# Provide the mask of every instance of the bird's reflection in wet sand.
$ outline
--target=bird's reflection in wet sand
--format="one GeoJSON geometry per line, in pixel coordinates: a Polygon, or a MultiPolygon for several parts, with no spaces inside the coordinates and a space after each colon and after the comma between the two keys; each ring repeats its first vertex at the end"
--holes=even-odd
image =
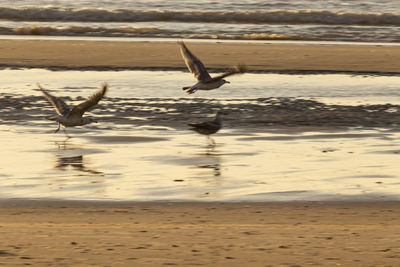
{"type": "Polygon", "coordinates": [[[219,162],[218,164],[213,164],[199,165],[195,166],[198,168],[211,169],[214,171],[214,176],[221,176],[220,166],[219,162]]]}
{"type": "Polygon", "coordinates": [[[79,153],[79,148],[70,144],[67,139],[61,142],[56,142],[57,145],[60,150],[77,150],[78,154],[76,152],[74,156],[66,156],[57,154],[57,160],[55,168],[56,169],[60,170],[65,171],[67,170],[69,166],[76,170],[80,172],[83,172],[92,175],[102,175],[103,173],[86,167],[85,164],[84,155],[79,153]]]}
{"type": "Polygon", "coordinates": [[[221,176],[221,172],[220,155],[213,144],[212,146],[209,145],[205,147],[205,151],[204,153],[200,153],[200,155],[203,155],[206,160],[207,164],[199,164],[195,166],[192,167],[194,168],[205,169],[209,169],[213,171],[213,175],[216,177],[221,176]]]}
{"type": "Polygon", "coordinates": [[[68,167],[69,166],[78,171],[87,173],[93,175],[101,175],[104,173],[97,171],[93,170],[85,166],[84,161],[83,155],[77,155],[79,156],[64,157],[60,157],[57,159],[57,163],[55,167],[57,169],[65,171],[68,167]]]}

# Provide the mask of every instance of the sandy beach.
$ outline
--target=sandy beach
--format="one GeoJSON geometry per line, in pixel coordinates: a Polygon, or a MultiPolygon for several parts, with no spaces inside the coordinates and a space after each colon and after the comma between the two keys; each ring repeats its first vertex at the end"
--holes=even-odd
{"type": "MultiPolygon", "coordinates": [[[[12,200],[0,200],[0,266],[36,266],[227,266],[397,266],[400,244],[399,231],[400,207],[397,202],[310,202],[250,203],[114,202],[36,201],[12,200]]],[[[350,45],[195,43],[189,42],[188,46],[210,69],[221,70],[238,63],[245,63],[250,71],[295,72],[331,72],[400,73],[400,46],[350,45]]],[[[117,69],[186,69],[177,44],[172,42],[148,42],[28,40],[5,40],[0,40],[0,62],[3,67],[31,68],[90,69],[98,70],[117,69]]],[[[280,105],[274,111],[269,99],[265,100],[275,117],[262,118],[258,116],[260,105],[250,106],[237,105],[237,114],[246,109],[245,117],[258,118],[250,123],[258,123],[309,127],[326,126],[325,121],[335,117],[337,126],[359,126],[386,127],[399,124],[398,119],[385,113],[372,111],[365,107],[338,109],[318,103],[297,100],[294,106],[310,111],[300,118],[293,116],[301,109],[293,109],[293,113],[279,115],[280,105]]],[[[3,98],[1,104],[9,110],[2,111],[10,122],[27,114],[24,110],[8,112],[19,103],[24,103],[31,112],[29,120],[42,120],[44,101],[40,96],[23,99],[3,98]]],[[[177,103],[178,111],[172,110],[178,119],[167,121],[171,116],[162,110],[168,110],[167,104],[159,104],[156,125],[180,128],[181,121],[188,121],[191,117],[183,112],[190,105],[208,110],[215,108],[212,103],[207,106],[197,101],[187,104],[177,103]]],[[[108,104],[122,118],[127,115],[148,117],[148,111],[138,114],[138,106],[143,105],[141,100],[131,99],[124,109],[108,104]]],[[[227,125],[231,126],[239,115],[231,114],[227,119],[227,125]]],[[[105,108],[97,111],[97,117],[110,115],[105,108]]],[[[398,106],[386,106],[384,111],[398,106]]],[[[128,124],[141,122],[121,121],[128,124]]],[[[82,155],[79,162],[83,166],[82,155]]],[[[266,140],[275,139],[267,136],[266,140]]]]}
{"type": "Polygon", "coordinates": [[[19,0],[1,2],[0,7],[0,188],[0,266],[83,266],[119,267],[132,266],[300,267],[313,266],[398,267],[400,254],[400,157],[400,13],[393,1],[343,1],[339,0],[263,1],[206,0],[200,1],[19,0]],[[238,64],[247,65],[247,73],[226,76],[228,83],[215,90],[199,90],[189,95],[181,89],[196,83],[181,55],[179,41],[184,41],[192,53],[202,61],[213,78],[238,64]],[[110,88],[104,98],[83,115],[98,122],[66,129],[55,134],[57,123],[46,119],[55,115],[54,98],[46,99],[38,87],[63,100],[57,105],[87,109],[85,102],[103,83],[107,83],[110,88]],[[189,129],[188,124],[210,120],[218,110],[222,115],[222,128],[209,139],[189,129]]]}
{"type": "MultiPolygon", "coordinates": [[[[347,45],[341,44],[337,45],[299,44],[252,44],[218,43],[188,43],[188,47],[211,69],[218,69],[222,70],[239,63],[245,63],[251,71],[309,71],[391,73],[400,73],[400,46],[358,45],[347,45]]],[[[108,69],[112,68],[131,69],[186,69],[177,44],[173,42],[137,42],[52,40],[0,40],[0,65],[20,67],[71,68],[108,69]]]]}
{"type": "Polygon", "coordinates": [[[104,203],[41,201],[2,201],[0,205],[1,218],[0,227],[1,241],[0,266],[20,266],[24,265],[41,266],[388,266],[397,266],[400,240],[397,234],[399,230],[400,209],[398,203],[387,202],[377,203],[179,203],[104,203]]]}

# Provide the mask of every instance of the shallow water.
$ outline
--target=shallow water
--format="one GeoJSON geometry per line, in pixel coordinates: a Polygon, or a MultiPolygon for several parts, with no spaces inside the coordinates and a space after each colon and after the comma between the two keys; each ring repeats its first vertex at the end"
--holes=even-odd
{"type": "Polygon", "coordinates": [[[44,69],[27,69],[15,70],[5,69],[0,71],[2,78],[0,82],[0,95],[28,95],[39,96],[41,95],[35,83],[40,82],[44,87],[52,92],[57,92],[59,96],[86,96],[99,87],[101,83],[106,82],[110,85],[109,97],[138,98],[180,98],[235,99],[247,99],[276,97],[312,98],[330,104],[400,104],[400,91],[397,87],[400,83],[400,76],[391,76],[340,74],[275,74],[271,73],[257,74],[250,73],[229,77],[230,84],[225,85],[218,90],[206,91],[199,91],[192,95],[185,94],[180,88],[196,83],[194,77],[187,71],[79,71],[52,71],[44,69]]]}
{"type": "Polygon", "coordinates": [[[396,87],[400,80],[398,76],[353,76],[341,74],[313,75],[251,74],[233,77],[230,84],[210,92],[197,92],[193,95],[186,95],[179,87],[193,83],[193,77],[186,72],[164,71],[55,71],[32,69],[28,70],[0,70],[3,78],[0,82],[0,155],[2,162],[0,166],[0,198],[43,198],[78,200],[125,200],[146,201],[167,200],[200,201],[273,201],[320,200],[397,200],[400,192],[398,160],[400,156],[400,121],[396,123],[400,95],[396,87]],[[35,88],[38,80],[56,96],[67,96],[66,103],[78,103],[93,92],[104,80],[110,84],[109,94],[90,115],[99,119],[100,123],[67,130],[73,138],[66,140],[62,132],[54,134],[57,125],[42,118],[55,112],[35,88]],[[224,128],[213,137],[217,144],[212,148],[204,137],[186,129],[186,122],[203,119],[221,107],[229,113],[224,116],[224,128]],[[330,110],[361,123],[335,124],[330,110]],[[270,119],[278,113],[283,117],[273,123],[257,121],[253,117],[265,116],[270,119]],[[369,127],[364,118],[369,116],[376,119],[367,119],[373,123],[391,119],[384,127],[369,127]],[[317,123],[314,116],[322,113],[324,117],[317,117],[324,123],[317,123]],[[274,114],[259,114],[269,110],[273,107],[274,114]],[[290,128],[284,123],[293,118],[290,128]]]}
{"type": "Polygon", "coordinates": [[[358,129],[347,131],[317,131],[301,132],[281,130],[260,133],[226,128],[214,137],[217,143],[216,147],[209,147],[205,138],[189,131],[183,131],[158,127],[151,127],[105,130],[93,129],[89,126],[84,129],[75,129],[68,132],[74,137],[66,141],[63,135],[50,133],[50,129],[42,127],[4,126],[0,127],[1,139],[0,198],[47,198],[77,200],[124,200],[147,201],[163,200],[206,201],[282,201],[305,200],[391,200],[399,198],[400,188],[398,162],[400,158],[400,135],[398,131],[358,129]]]}

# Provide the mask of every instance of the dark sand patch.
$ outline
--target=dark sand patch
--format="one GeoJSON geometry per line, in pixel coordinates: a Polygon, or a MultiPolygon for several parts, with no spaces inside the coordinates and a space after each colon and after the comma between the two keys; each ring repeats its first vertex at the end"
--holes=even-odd
{"type": "MultiPolygon", "coordinates": [[[[182,98],[178,99],[172,98],[153,98],[149,99],[131,98],[113,98],[109,97],[96,108],[91,115],[101,123],[90,127],[96,128],[103,122],[117,124],[130,124],[136,126],[142,126],[146,125],[156,127],[162,126],[171,128],[186,129],[187,123],[197,119],[203,119],[213,111],[222,110],[227,114],[223,116],[224,127],[235,128],[266,128],[286,126],[317,127],[389,127],[397,128],[400,124],[400,105],[385,104],[377,105],[331,105],[313,100],[290,98],[265,98],[251,99],[238,103],[234,101],[223,101],[199,98],[182,98]]],[[[0,96],[0,123],[25,124],[33,122],[45,125],[50,125],[43,117],[54,114],[53,108],[40,96],[0,96]]],[[[80,99],[73,99],[66,97],[66,102],[81,101],[80,99]]],[[[107,141],[119,142],[118,138],[111,140],[107,141]]],[[[140,140],[128,140],[134,142],[140,140]]]]}

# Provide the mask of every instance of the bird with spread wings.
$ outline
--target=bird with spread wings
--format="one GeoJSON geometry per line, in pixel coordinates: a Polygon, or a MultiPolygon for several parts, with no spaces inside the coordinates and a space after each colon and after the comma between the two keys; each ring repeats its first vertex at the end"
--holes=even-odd
{"type": "Polygon", "coordinates": [[[46,117],[46,119],[58,122],[58,127],[55,131],[55,133],[59,131],[61,125],[64,126],[64,133],[68,136],[65,129],[67,127],[80,126],[92,123],[97,123],[97,121],[92,118],[88,117],[83,117],[84,113],[93,107],[97,105],[100,100],[104,97],[108,89],[108,84],[104,83],[100,89],[99,89],[85,101],[75,106],[71,109],[61,98],[56,97],[49,93],[39,84],[37,85],[47,100],[52,104],[56,111],[57,115],[51,116],[46,117]]]}
{"type": "Polygon", "coordinates": [[[221,87],[224,83],[231,83],[223,78],[236,74],[241,74],[247,71],[246,65],[237,65],[230,69],[225,73],[220,75],[213,78],[210,75],[202,62],[194,55],[191,52],[183,42],[179,42],[180,46],[181,53],[186,65],[191,73],[193,73],[196,79],[197,79],[197,83],[191,86],[182,88],[187,91],[190,95],[198,90],[210,90],[215,89],[221,87]]]}

